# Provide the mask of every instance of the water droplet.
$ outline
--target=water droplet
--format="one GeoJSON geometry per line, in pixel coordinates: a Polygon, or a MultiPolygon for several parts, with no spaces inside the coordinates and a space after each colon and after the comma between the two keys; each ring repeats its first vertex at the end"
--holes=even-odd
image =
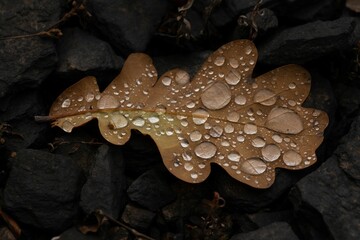
{"type": "Polygon", "coordinates": [[[182,70],[178,70],[176,73],[175,78],[176,83],[180,85],[184,85],[188,83],[190,80],[190,76],[186,71],[182,70]]]}
{"type": "Polygon", "coordinates": [[[240,82],[241,78],[241,77],[240,73],[234,70],[231,70],[225,77],[225,81],[230,85],[236,85],[240,82]]]}
{"type": "Polygon", "coordinates": [[[272,162],[276,160],[280,157],[281,153],[280,148],[277,146],[273,144],[268,144],[270,145],[267,145],[261,150],[262,154],[264,160],[268,162],[272,162]]]}
{"type": "Polygon", "coordinates": [[[192,168],[194,168],[192,164],[188,162],[187,161],[184,165],[185,170],[190,171],[194,169],[192,168]]]}
{"type": "Polygon", "coordinates": [[[186,161],[191,161],[192,157],[192,153],[189,151],[185,151],[182,155],[183,159],[186,161]]]}
{"type": "Polygon", "coordinates": [[[302,161],[302,158],[300,154],[292,150],[289,150],[283,154],[283,159],[284,163],[288,166],[295,166],[299,165],[302,161]]]}
{"type": "Polygon", "coordinates": [[[258,148],[263,147],[264,147],[266,143],[265,142],[263,138],[257,137],[253,139],[252,140],[252,144],[253,146],[258,148]]]}
{"type": "Polygon", "coordinates": [[[229,62],[231,67],[235,69],[238,68],[239,64],[238,60],[237,60],[234,58],[230,58],[229,62]]]}
{"type": "Polygon", "coordinates": [[[209,109],[214,110],[220,109],[223,108],[230,102],[231,98],[231,92],[227,85],[222,82],[216,82],[205,89],[201,96],[201,100],[204,106],[209,109]]]}
{"type": "Polygon", "coordinates": [[[180,144],[183,148],[187,148],[189,145],[189,143],[187,139],[182,139],[181,141],[180,139],[180,144]]]}
{"type": "Polygon", "coordinates": [[[236,96],[234,100],[237,105],[244,105],[246,104],[246,100],[245,96],[241,95],[237,95],[239,96],[236,96]]]}
{"type": "Polygon", "coordinates": [[[74,126],[72,122],[71,124],[71,122],[66,120],[67,121],[64,121],[61,127],[64,131],[70,133],[72,130],[74,126]]]}
{"type": "Polygon", "coordinates": [[[270,106],[274,104],[275,104],[276,100],[275,95],[275,93],[267,89],[263,89],[259,91],[254,95],[254,102],[259,103],[262,105],[266,106],[270,106]]]}
{"type": "Polygon", "coordinates": [[[240,156],[238,152],[234,151],[230,152],[227,156],[228,159],[233,162],[239,162],[240,160],[240,156]]]}
{"type": "Polygon", "coordinates": [[[187,103],[186,106],[187,108],[191,108],[190,109],[195,107],[195,103],[192,101],[191,101],[187,103]]]}
{"type": "Polygon", "coordinates": [[[199,125],[204,124],[207,120],[209,116],[209,114],[206,110],[202,109],[199,109],[195,110],[192,114],[193,118],[193,122],[197,125],[199,125]]]}
{"type": "Polygon", "coordinates": [[[244,132],[247,134],[251,134],[249,135],[253,134],[256,134],[257,132],[257,126],[253,124],[245,124],[244,127],[244,132]]]}
{"type": "Polygon", "coordinates": [[[217,138],[221,136],[223,132],[223,128],[219,126],[215,126],[211,128],[209,132],[210,136],[215,137],[213,138],[217,138]]]}
{"type": "Polygon", "coordinates": [[[148,121],[153,124],[156,123],[158,123],[160,120],[158,116],[154,115],[149,117],[148,116],[148,121]]]}
{"type": "Polygon", "coordinates": [[[123,115],[118,112],[115,112],[110,114],[110,118],[109,120],[112,127],[112,129],[117,129],[126,127],[128,123],[128,121],[123,115]]]}
{"type": "Polygon", "coordinates": [[[283,141],[283,138],[280,136],[276,134],[275,133],[272,137],[272,138],[275,142],[280,143],[283,141]]]}
{"type": "Polygon", "coordinates": [[[166,107],[162,105],[157,105],[155,111],[155,112],[159,114],[163,114],[166,113],[166,107]]]}
{"type": "Polygon", "coordinates": [[[224,128],[225,132],[228,133],[233,133],[234,131],[234,126],[230,124],[227,124],[224,128]]]}
{"type": "Polygon", "coordinates": [[[248,159],[241,164],[241,170],[246,173],[253,175],[259,175],[265,172],[265,171],[267,167],[266,165],[261,159],[257,158],[251,158],[249,159],[248,159]]]}
{"type": "Polygon", "coordinates": [[[97,103],[98,110],[99,109],[112,109],[116,108],[120,106],[120,102],[112,95],[105,95],[101,97],[97,103]]]}
{"type": "Polygon", "coordinates": [[[254,65],[255,63],[256,62],[252,59],[250,59],[249,62],[250,65],[254,65]]]}
{"type": "Polygon", "coordinates": [[[198,178],[198,174],[196,173],[191,173],[191,175],[190,175],[192,179],[197,179],[198,178]]]}
{"type": "Polygon", "coordinates": [[[288,100],[288,104],[293,107],[296,106],[296,102],[293,100],[288,100]]]}
{"type": "Polygon", "coordinates": [[[174,134],[174,130],[172,128],[168,128],[168,130],[167,128],[165,132],[167,136],[170,136],[174,134]]]}
{"type": "Polygon", "coordinates": [[[143,127],[145,123],[145,120],[141,117],[136,117],[136,118],[132,120],[132,122],[134,125],[139,127],[143,127]]]}
{"type": "Polygon", "coordinates": [[[202,136],[201,132],[200,132],[196,130],[196,131],[191,132],[189,136],[191,141],[195,142],[200,140],[202,137],[202,136]]]}
{"type": "Polygon", "coordinates": [[[214,64],[217,66],[222,66],[224,64],[225,60],[226,59],[222,56],[220,56],[216,57],[216,59],[214,60],[214,64]]]}
{"type": "Polygon", "coordinates": [[[61,107],[64,108],[68,108],[70,106],[71,102],[71,100],[69,99],[65,99],[62,104],[61,107]]]}
{"type": "Polygon", "coordinates": [[[163,85],[168,86],[170,86],[172,81],[173,80],[169,77],[166,76],[162,78],[162,81],[163,85]]]}
{"type": "Polygon", "coordinates": [[[253,51],[252,50],[251,46],[246,46],[245,49],[245,54],[247,55],[251,55],[249,54],[253,51]]]}
{"type": "Polygon", "coordinates": [[[238,122],[240,118],[240,114],[236,112],[230,112],[229,114],[228,112],[227,119],[228,121],[233,122],[238,122]]]}
{"type": "Polygon", "coordinates": [[[276,107],[271,110],[266,121],[265,126],[270,129],[281,133],[290,134],[295,134],[300,133],[303,129],[303,124],[299,115],[295,112],[289,109],[280,107],[276,107]]]}
{"type": "Polygon", "coordinates": [[[83,97],[79,97],[77,100],[78,102],[82,102],[84,98],[83,97]]]}
{"type": "Polygon", "coordinates": [[[243,135],[239,135],[238,137],[237,135],[237,141],[242,142],[244,142],[245,141],[245,137],[243,135]]]}
{"type": "Polygon", "coordinates": [[[85,98],[86,101],[89,102],[93,101],[95,97],[95,95],[91,93],[88,93],[85,98]]]}
{"type": "Polygon", "coordinates": [[[194,151],[196,155],[200,158],[205,159],[209,159],[216,155],[217,150],[216,146],[213,143],[209,142],[203,142],[201,143],[195,147],[194,151]]]}
{"type": "Polygon", "coordinates": [[[289,89],[295,89],[296,88],[296,84],[292,82],[293,83],[291,83],[288,85],[289,89]]]}

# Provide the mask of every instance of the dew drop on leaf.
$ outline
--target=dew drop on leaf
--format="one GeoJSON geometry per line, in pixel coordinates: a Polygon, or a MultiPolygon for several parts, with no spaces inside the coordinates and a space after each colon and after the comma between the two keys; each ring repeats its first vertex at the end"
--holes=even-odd
{"type": "Polygon", "coordinates": [[[120,103],[116,97],[111,95],[105,95],[101,97],[97,103],[98,110],[99,109],[112,109],[116,108],[120,106],[120,103]]]}
{"type": "Polygon", "coordinates": [[[259,175],[265,172],[265,171],[267,167],[266,165],[261,159],[257,158],[252,158],[245,160],[241,165],[241,170],[246,173],[253,175],[259,175]]]}
{"type": "Polygon", "coordinates": [[[286,108],[278,107],[274,107],[270,112],[266,121],[265,126],[269,129],[273,130],[280,133],[291,134],[296,134],[300,133],[303,129],[303,124],[298,114],[292,110],[286,108]]]}
{"type": "Polygon", "coordinates": [[[245,124],[244,127],[244,131],[246,134],[250,134],[250,135],[258,133],[257,132],[257,126],[253,124],[245,124]]]}
{"type": "Polygon", "coordinates": [[[224,108],[230,101],[231,99],[231,92],[229,88],[227,87],[225,83],[221,82],[217,82],[205,89],[201,96],[201,100],[204,106],[209,109],[212,110],[216,110],[224,108]]]}
{"type": "Polygon", "coordinates": [[[209,116],[209,114],[206,110],[202,109],[198,109],[196,110],[192,113],[193,117],[193,122],[197,125],[199,125],[204,124],[207,120],[209,116]]]}
{"type": "Polygon", "coordinates": [[[145,120],[141,117],[137,117],[133,119],[132,122],[135,126],[142,127],[145,125],[145,120]]]}
{"type": "Polygon", "coordinates": [[[236,85],[240,82],[241,78],[241,77],[240,73],[235,70],[231,70],[225,77],[225,81],[230,85],[236,85]]]}
{"type": "Polygon", "coordinates": [[[273,144],[268,144],[270,145],[266,145],[261,151],[263,159],[268,162],[272,162],[276,160],[280,157],[281,153],[280,149],[277,145],[273,144]]]}
{"type": "Polygon", "coordinates": [[[300,154],[292,150],[288,150],[290,151],[286,151],[283,155],[283,159],[284,163],[288,166],[295,166],[299,165],[302,161],[302,158],[300,154]]]}
{"type": "Polygon", "coordinates": [[[266,106],[270,106],[275,104],[276,102],[275,93],[270,90],[266,89],[261,89],[263,90],[259,90],[254,96],[254,102],[259,103],[262,105],[266,106]]]}
{"type": "Polygon", "coordinates": [[[209,159],[215,156],[216,152],[217,152],[217,148],[213,143],[209,142],[203,142],[201,143],[195,147],[194,151],[197,157],[204,159],[209,159]]]}
{"type": "Polygon", "coordinates": [[[71,100],[69,99],[65,99],[62,104],[61,107],[64,108],[68,108],[70,106],[71,102],[71,100]]]}

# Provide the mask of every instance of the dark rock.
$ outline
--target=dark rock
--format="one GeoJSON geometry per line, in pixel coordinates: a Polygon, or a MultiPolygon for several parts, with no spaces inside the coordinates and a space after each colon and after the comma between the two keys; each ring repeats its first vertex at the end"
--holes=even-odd
{"type": "Polygon", "coordinates": [[[355,19],[346,17],[331,21],[318,21],[299,26],[284,30],[276,34],[262,44],[258,46],[259,54],[259,62],[271,65],[280,65],[292,63],[302,63],[319,58],[336,51],[347,50],[352,49],[354,41],[353,36],[356,25],[355,19]]]}
{"type": "Polygon", "coordinates": [[[75,240],[73,239],[80,240],[102,240],[103,238],[97,235],[93,234],[84,234],[82,233],[77,229],[73,227],[74,228],[71,228],[62,233],[59,237],[58,240],[75,240]]]}
{"type": "Polygon", "coordinates": [[[288,223],[284,222],[276,222],[271,224],[254,231],[250,232],[237,234],[231,237],[230,240],[251,240],[266,239],[287,240],[297,240],[299,239],[295,234],[288,223]]]}
{"type": "Polygon", "coordinates": [[[17,152],[17,157],[13,160],[11,170],[4,192],[4,202],[3,207],[19,222],[24,223],[39,228],[55,231],[62,231],[71,225],[77,213],[77,203],[79,195],[79,191],[82,183],[81,172],[71,158],[60,155],[56,155],[41,151],[28,149],[17,152]]]}
{"type": "Polygon", "coordinates": [[[60,40],[58,46],[59,60],[57,68],[57,72],[66,73],[73,71],[88,71],[93,70],[102,71],[107,70],[120,69],[123,63],[123,59],[115,54],[115,53],[109,44],[78,28],[74,28],[63,31],[63,36],[60,40]]]}
{"type": "Polygon", "coordinates": [[[360,235],[360,214],[360,205],[357,203],[360,198],[360,162],[359,158],[360,150],[360,118],[358,117],[354,122],[350,130],[348,135],[343,138],[334,155],[330,158],[315,171],[300,181],[292,194],[292,198],[298,212],[301,229],[306,237],[316,236],[320,235],[327,238],[336,239],[357,239],[360,235]]]}
{"type": "Polygon", "coordinates": [[[98,27],[121,52],[125,54],[136,51],[144,51],[146,48],[148,43],[155,32],[162,18],[166,14],[167,6],[167,2],[160,0],[152,0],[146,1],[138,0],[129,2],[124,0],[121,1],[115,0],[104,1],[100,0],[92,0],[87,2],[86,3],[86,7],[93,16],[95,17],[98,27]]]}
{"type": "Polygon", "coordinates": [[[147,230],[150,226],[154,219],[156,215],[154,212],[144,209],[140,208],[130,205],[126,205],[125,209],[122,215],[121,219],[126,223],[132,227],[136,229],[147,230]]]}
{"type": "Polygon", "coordinates": [[[32,1],[20,0],[18,1],[2,1],[0,4],[1,13],[0,11],[0,37],[9,37],[8,39],[0,41],[0,97],[5,96],[10,89],[13,91],[30,87],[33,88],[41,84],[44,79],[49,75],[54,68],[57,60],[55,48],[53,40],[42,38],[38,36],[19,38],[10,38],[14,36],[25,35],[46,31],[50,27],[60,18],[62,1],[41,0],[39,1],[32,1]]]}
{"type": "Polygon", "coordinates": [[[117,218],[121,209],[125,204],[125,192],[126,184],[124,172],[124,161],[120,149],[113,147],[112,148],[106,145],[102,145],[99,149],[95,157],[96,159],[91,173],[82,189],[80,207],[88,214],[100,208],[105,213],[113,218],[117,218]]]}
{"type": "Polygon", "coordinates": [[[127,191],[128,195],[131,200],[148,209],[153,210],[158,210],[174,200],[177,197],[169,185],[163,172],[156,169],[147,171],[143,174],[132,183],[129,187],[127,191]]]}

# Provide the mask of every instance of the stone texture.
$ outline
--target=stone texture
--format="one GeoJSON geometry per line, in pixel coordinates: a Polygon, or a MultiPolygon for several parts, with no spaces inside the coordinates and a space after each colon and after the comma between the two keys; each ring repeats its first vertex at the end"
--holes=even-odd
{"type": "Polygon", "coordinates": [[[110,147],[106,145],[102,145],[98,150],[95,156],[95,163],[87,180],[81,191],[81,200],[80,205],[84,211],[88,214],[100,208],[105,213],[117,219],[121,208],[125,205],[125,193],[126,181],[124,173],[124,160],[122,156],[122,152],[117,147],[110,147]]]}
{"type": "Polygon", "coordinates": [[[357,117],[352,126],[348,135],[343,138],[334,155],[331,157],[315,171],[304,178],[297,185],[296,191],[293,192],[293,201],[299,212],[301,219],[306,219],[306,221],[300,223],[300,226],[308,226],[303,228],[304,234],[316,232],[314,229],[310,230],[307,228],[317,228],[322,227],[323,231],[315,234],[331,235],[330,238],[346,240],[357,239],[360,235],[360,205],[357,203],[360,198],[360,163],[359,159],[360,149],[360,117],[357,117]]]}
{"type": "Polygon", "coordinates": [[[150,226],[152,222],[156,215],[154,212],[144,209],[136,207],[132,205],[127,205],[122,215],[121,219],[126,223],[132,227],[137,228],[135,229],[147,230],[150,226]]]}
{"type": "Polygon", "coordinates": [[[72,28],[63,31],[64,36],[60,39],[57,50],[59,54],[59,60],[56,71],[62,73],[67,73],[73,71],[89,71],[93,70],[97,71],[112,70],[119,70],[123,63],[123,59],[115,54],[115,53],[109,44],[78,28],[72,28]]]}
{"type": "Polygon", "coordinates": [[[53,154],[38,150],[27,149],[18,152],[16,158],[12,160],[12,165],[9,177],[4,192],[4,201],[3,208],[18,221],[41,229],[45,229],[53,231],[61,231],[72,225],[74,218],[77,214],[78,207],[79,190],[82,183],[82,178],[80,169],[76,166],[71,158],[60,155],[53,154]]]}
{"type": "Polygon", "coordinates": [[[297,240],[299,239],[295,234],[288,223],[284,222],[276,222],[263,227],[258,229],[254,231],[245,233],[240,233],[235,235],[230,238],[230,240],[253,240],[266,239],[287,240],[297,240]]]}

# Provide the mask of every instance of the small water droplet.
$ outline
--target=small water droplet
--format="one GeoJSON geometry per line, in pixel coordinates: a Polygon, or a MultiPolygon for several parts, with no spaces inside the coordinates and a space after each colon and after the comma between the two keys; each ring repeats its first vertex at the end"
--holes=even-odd
{"type": "Polygon", "coordinates": [[[214,60],[214,64],[217,66],[222,66],[224,64],[225,60],[226,59],[222,56],[220,56],[216,57],[216,59],[214,60]]]}
{"type": "Polygon", "coordinates": [[[223,128],[219,126],[215,126],[211,128],[209,132],[210,136],[215,137],[213,138],[217,138],[221,136],[223,132],[223,128]]]}
{"type": "Polygon", "coordinates": [[[200,158],[205,159],[209,159],[216,155],[217,149],[217,148],[213,143],[209,142],[203,142],[201,143],[195,147],[194,151],[196,155],[200,158]]]}
{"type": "Polygon", "coordinates": [[[244,131],[246,134],[250,134],[250,135],[258,133],[257,132],[257,126],[253,124],[245,124],[244,127],[244,131]]]}
{"type": "Polygon", "coordinates": [[[201,96],[201,100],[204,106],[209,109],[213,110],[217,110],[223,108],[230,102],[231,98],[231,92],[227,85],[225,83],[221,82],[216,82],[205,89],[201,96]]]}
{"type": "Polygon", "coordinates": [[[240,82],[241,78],[241,77],[240,73],[235,70],[230,70],[228,74],[225,77],[225,81],[230,85],[236,85],[240,82]]]}
{"type": "Polygon", "coordinates": [[[66,121],[63,122],[61,128],[66,132],[70,133],[72,130],[74,126],[71,122],[66,120],[66,121]]]}
{"type": "Polygon", "coordinates": [[[69,99],[65,99],[62,104],[61,107],[64,108],[68,108],[70,106],[71,102],[71,100],[69,99]]]}
{"type": "Polygon", "coordinates": [[[151,123],[154,124],[159,122],[160,120],[158,116],[154,115],[149,117],[148,118],[147,120],[151,123]]]}
{"type": "Polygon", "coordinates": [[[259,91],[254,95],[254,102],[259,103],[262,105],[266,106],[270,106],[275,104],[276,102],[275,93],[270,90],[266,89],[263,89],[259,91]]]}
{"type": "Polygon", "coordinates": [[[234,131],[234,126],[230,124],[227,124],[224,128],[225,132],[228,133],[233,133],[234,131]]]}
{"type": "Polygon", "coordinates": [[[195,103],[192,101],[191,101],[187,103],[186,106],[186,107],[190,109],[195,107],[195,103]]]}
{"type": "Polygon", "coordinates": [[[192,157],[192,153],[189,151],[185,151],[182,155],[183,159],[186,161],[191,161],[192,157]]]}
{"type": "Polygon", "coordinates": [[[244,142],[245,141],[245,137],[243,135],[239,135],[238,137],[237,135],[237,141],[242,142],[244,142]]]}
{"type": "Polygon", "coordinates": [[[160,104],[156,106],[155,112],[159,114],[160,115],[166,113],[166,107],[162,105],[160,105],[160,104]]]}
{"type": "Polygon", "coordinates": [[[268,162],[272,162],[276,160],[280,157],[281,153],[280,148],[276,145],[272,144],[268,144],[270,145],[267,145],[261,150],[262,154],[264,160],[268,162]]]}
{"type": "Polygon", "coordinates": [[[245,54],[247,55],[251,55],[249,54],[253,51],[252,50],[251,46],[246,46],[245,49],[245,54]]]}
{"type": "Polygon", "coordinates": [[[88,102],[90,102],[94,100],[95,96],[94,94],[90,93],[89,93],[85,96],[85,100],[88,102]]]}
{"type": "Polygon", "coordinates": [[[302,162],[302,158],[300,154],[292,150],[289,150],[283,154],[283,159],[284,163],[288,166],[297,166],[302,162]]]}
{"type": "Polygon", "coordinates": [[[238,152],[234,151],[230,152],[227,156],[228,159],[233,162],[239,162],[240,160],[240,156],[238,152]]]}
{"type": "Polygon", "coordinates": [[[116,108],[120,106],[120,102],[112,95],[105,95],[101,97],[97,103],[98,110],[99,109],[112,109],[116,108]]]}
{"type": "Polygon", "coordinates": [[[252,59],[250,59],[249,62],[250,65],[254,65],[255,63],[256,62],[252,59]]]}
{"type": "Polygon", "coordinates": [[[199,109],[195,110],[192,114],[193,118],[193,122],[197,125],[199,125],[204,124],[207,120],[209,116],[209,114],[206,110],[202,109],[199,109]]]}
{"type": "Polygon", "coordinates": [[[296,106],[296,102],[293,100],[288,100],[288,104],[293,107],[296,106]]]}
{"type": "Polygon", "coordinates": [[[112,129],[117,129],[126,127],[128,123],[128,120],[122,114],[118,112],[115,112],[110,114],[110,120],[109,118],[110,124],[112,129]]]}
{"type": "Polygon", "coordinates": [[[132,122],[135,126],[142,127],[145,125],[145,120],[141,117],[136,117],[136,118],[132,120],[132,122]]]}
{"type": "Polygon", "coordinates": [[[78,102],[82,102],[84,98],[83,97],[79,97],[77,100],[78,102]]]}
{"type": "Polygon", "coordinates": [[[252,158],[245,160],[241,165],[241,170],[246,173],[253,175],[259,175],[265,172],[265,171],[267,167],[266,165],[261,159],[257,158],[252,158]]]}
{"type": "Polygon", "coordinates": [[[190,163],[188,162],[187,161],[184,165],[185,170],[189,171],[193,170],[194,166],[190,163]]]}
{"type": "Polygon", "coordinates": [[[196,179],[200,176],[196,173],[191,173],[190,176],[192,179],[196,179]]]}
{"type": "Polygon", "coordinates": [[[284,140],[283,139],[280,135],[274,134],[272,137],[272,138],[275,142],[280,143],[284,140]]]}
{"type": "Polygon", "coordinates": [[[252,139],[252,146],[257,147],[257,148],[264,147],[266,143],[265,143],[264,139],[260,137],[255,137],[257,138],[252,139]]]}
{"type": "Polygon", "coordinates": [[[170,86],[171,85],[172,79],[169,77],[166,76],[162,78],[162,82],[164,86],[170,86]]]}
{"type": "Polygon", "coordinates": [[[300,133],[303,129],[303,124],[299,115],[295,112],[289,109],[280,107],[274,107],[270,112],[266,121],[265,126],[270,129],[281,133],[290,134],[296,134],[300,133]]]}
{"type": "Polygon", "coordinates": [[[182,70],[178,70],[176,73],[175,78],[176,83],[180,85],[184,85],[188,83],[189,81],[190,83],[190,76],[186,71],[182,70]]]}
{"type": "Polygon", "coordinates": [[[296,84],[292,82],[293,83],[291,83],[288,85],[289,89],[295,89],[296,88],[296,84]]]}
{"type": "Polygon", "coordinates": [[[168,130],[167,128],[165,132],[167,136],[172,136],[174,134],[174,130],[172,128],[168,128],[168,130]]]}
{"type": "Polygon", "coordinates": [[[202,136],[201,132],[196,130],[196,131],[191,132],[189,136],[191,141],[195,142],[200,140],[202,137],[202,136]]]}
{"type": "Polygon", "coordinates": [[[235,69],[239,67],[239,63],[237,59],[233,58],[230,58],[229,63],[231,67],[235,69]]]}
{"type": "Polygon", "coordinates": [[[237,105],[245,105],[247,100],[246,101],[246,97],[242,95],[237,95],[239,96],[236,96],[234,100],[237,105]]]}
{"type": "Polygon", "coordinates": [[[182,139],[181,141],[180,139],[180,144],[183,148],[187,148],[189,145],[189,143],[187,139],[182,139]]]}
{"type": "Polygon", "coordinates": [[[233,122],[238,122],[240,118],[240,114],[236,112],[230,112],[229,114],[228,112],[227,119],[228,121],[233,122]]]}

